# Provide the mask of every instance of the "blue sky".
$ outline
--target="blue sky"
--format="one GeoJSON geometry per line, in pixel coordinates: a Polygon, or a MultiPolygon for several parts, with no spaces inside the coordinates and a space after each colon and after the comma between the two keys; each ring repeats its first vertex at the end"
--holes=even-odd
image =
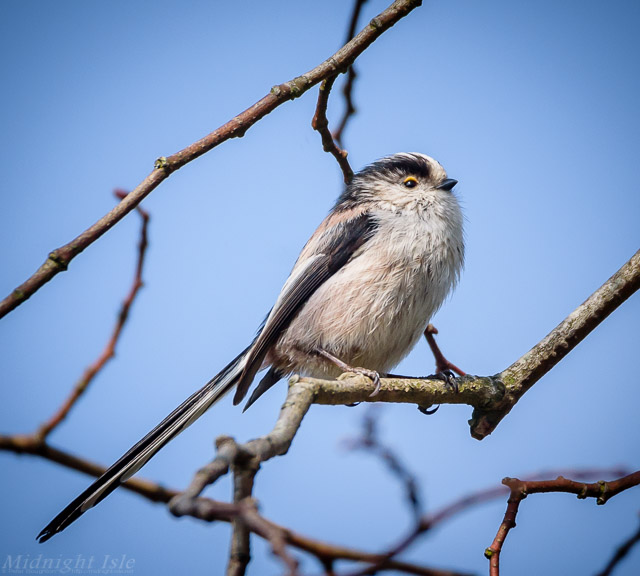
{"type": "MultiPolygon", "coordinates": [[[[498,373],[534,345],[632,256],[640,244],[639,149],[640,8],[633,2],[426,2],[386,34],[358,60],[357,111],[344,136],[353,168],[397,151],[419,151],[435,156],[455,179],[466,217],[467,264],[459,287],[434,319],[445,354],[471,374],[498,373]]],[[[342,45],[351,2],[159,2],[4,2],[0,30],[2,89],[0,96],[0,195],[0,243],[4,247],[0,287],[3,297],[37,268],[50,250],[70,240],[112,207],[114,187],[133,188],[152,168],[154,159],[181,149],[258,100],[273,86],[311,69],[342,45]]],[[[341,190],[341,174],[311,128],[316,89],[280,108],[246,133],[175,173],[143,203],[152,216],[145,282],[116,356],[50,442],[107,465],[246,346],[278,292],[298,252],[341,190]]],[[[432,510],[477,488],[543,469],[623,465],[637,468],[640,395],[636,370],[640,300],[636,294],[527,394],[491,437],[477,443],[468,433],[469,407],[442,407],[436,416],[425,418],[412,406],[383,406],[378,415],[383,436],[418,477],[427,507],[432,510]]],[[[0,323],[1,433],[31,432],[61,401],[87,364],[101,352],[133,273],[139,221],[133,213],[74,261],[68,270],[0,323]]],[[[3,520],[0,530],[0,562],[17,553],[53,557],[124,555],[135,560],[135,574],[224,572],[229,528],[172,518],[165,509],[120,490],[47,545],[36,545],[34,536],[53,515],[89,483],[88,477],[33,458],[0,453],[3,520]]],[[[411,520],[399,486],[375,458],[344,450],[344,440],[357,434],[365,408],[313,408],[287,456],[265,464],[255,489],[265,515],[309,536],[375,551],[402,537],[411,520]]],[[[511,533],[501,560],[507,574],[595,574],[637,523],[637,489],[600,506],[565,495],[532,496],[523,503],[517,529],[511,533]]],[[[282,383],[244,415],[226,399],[151,461],[141,474],[174,487],[185,486],[194,471],[212,457],[212,439],[223,433],[245,440],[270,430],[286,389],[282,383]]],[[[412,547],[406,557],[432,566],[487,573],[483,551],[493,539],[506,505],[502,500],[464,514],[412,547]]],[[[398,371],[417,375],[431,372],[434,364],[422,342],[398,371]]],[[[277,574],[283,569],[257,541],[250,574],[277,574]]],[[[615,574],[632,575],[640,570],[640,551],[636,549],[615,574]]],[[[343,104],[337,90],[330,103],[330,120],[338,120],[343,104]]],[[[386,6],[372,0],[365,5],[363,23],[386,6]]],[[[220,482],[208,494],[228,500],[230,483],[220,482]]],[[[318,573],[311,559],[303,564],[305,573],[318,573]]]]}

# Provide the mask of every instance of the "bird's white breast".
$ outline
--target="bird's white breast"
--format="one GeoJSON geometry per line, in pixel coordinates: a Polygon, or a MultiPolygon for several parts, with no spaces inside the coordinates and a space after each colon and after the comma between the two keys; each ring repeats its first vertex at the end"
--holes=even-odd
{"type": "Polygon", "coordinates": [[[316,376],[336,375],[341,372],[320,359],[316,362],[307,354],[295,354],[295,348],[308,351],[321,347],[352,366],[358,366],[386,373],[409,352],[423,333],[431,317],[441,305],[456,282],[462,266],[464,255],[461,213],[456,200],[451,195],[451,203],[438,203],[438,210],[425,206],[385,207],[371,214],[379,224],[376,233],[343,268],[325,282],[310,298],[284,334],[277,347],[279,356],[289,356],[293,371],[316,376]]]}

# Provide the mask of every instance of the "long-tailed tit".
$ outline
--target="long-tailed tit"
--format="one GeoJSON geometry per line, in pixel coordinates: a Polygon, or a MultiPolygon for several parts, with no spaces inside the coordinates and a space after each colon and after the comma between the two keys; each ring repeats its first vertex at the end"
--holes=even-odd
{"type": "Polygon", "coordinates": [[[37,537],[42,543],[65,528],[133,475],[157,452],[228,392],[235,388],[234,405],[242,401],[258,371],[269,368],[247,403],[247,407],[281,378],[294,373],[316,377],[334,377],[347,370],[367,374],[379,387],[379,374],[384,375],[407,355],[424,332],[430,319],[457,282],[464,260],[463,219],[459,204],[452,191],[457,181],[449,178],[441,165],[429,156],[415,153],[401,153],[378,160],[357,173],[303,249],[275,304],[253,342],[218,374],[177,408],[126,453],[47,525],[37,537]]]}

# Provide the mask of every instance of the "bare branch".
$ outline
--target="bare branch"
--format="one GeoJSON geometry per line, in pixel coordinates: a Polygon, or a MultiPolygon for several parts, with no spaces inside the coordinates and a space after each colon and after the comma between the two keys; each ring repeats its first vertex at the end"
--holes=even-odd
{"type": "Polygon", "coordinates": [[[0,319],[26,300],[58,273],[66,270],[71,260],[116,224],[173,172],[231,138],[242,137],[250,127],[284,103],[301,96],[312,87],[326,79],[344,71],[378,38],[387,30],[421,4],[421,0],[397,0],[375,18],[354,38],[329,58],[308,72],[289,81],[273,87],[267,95],[240,114],[206,136],[175,154],[157,160],[153,171],[111,211],[69,243],[51,252],[47,259],[33,275],[0,302],[0,319]]]}
{"type": "MultiPolygon", "coordinates": [[[[261,517],[256,520],[253,510],[249,515],[249,526],[252,532],[278,545],[282,542],[314,556],[325,566],[339,560],[369,563],[368,573],[374,568],[380,571],[387,570],[425,576],[464,576],[460,573],[432,569],[393,559],[421,535],[469,508],[497,498],[509,491],[504,485],[478,491],[421,518],[419,526],[397,545],[387,553],[373,553],[327,543],[304,536],[261,517]],[[273,536],[278,531],[278,537],[273,536]]],[[[244,522],[248,522],[244,506],[255,509],[255,502],[250,499],[235,503],[225,503],[195,496],[185,497],[189,492],[198,493],[205,487],[203,481],[213,476],[219,477],[228,471],[232,453],[237,444],[228,442],[224,436],[218,446],[218,453],[214,462],[197,474],[189,489],[182,493],[142,478],[133,478],[124,483],[123,487],[153,502],[170,503],[170,511],[177,516],[190,516],[207,521],[222,521],[230,523],[240,514],[245,514],[244,522]]],[[[106,468],[53,447],[33,436],[17,436],[0,436],[0,450],[36,456],[95,477],[103,474],[106,468]]],[[[621,469],[563,470],[562,474],[576,478],[590,478],[600,476],[624,476],[628,471],[621,469]]],[[[557,475],[558,471],[546,471],[527,477],[533,479],[557,475]]]]}
{"type": "Polygon", "coordinates": [[[321,136],[324,151],[332,154],[336,159],[342,171],[345,184],[349,184],[353,178],[353,171],[347,159],[347,152],[336,144],[328,127],[327,110],[329,94],[337,76],[333,76],[324,80],[320,86],[316,110],[312,122],[313,129],[319,132],[321,136]]]}
{"type": "MultiPolygon", "coordinates": [[[[490,501],[509,493],[509,489],[505,485],[489,487],[467,495],[433,513],[424,515],[409,533],[394,546],[385,553],[380,555],[381,559],[362,570],[353,573],[348,576],[362,576],[374,573],[407,549],[417,540],[442,523],[463,512],[473,507],[490,501]]],[[[621,476],[629,473],[625,468],[605,468],[603,469],[593,469],[561,470],[560,474],[570,475],[577,479],[589,479],[605,475],[621,476]]],[[[558,470],[554,471],[544,471],[528,476],[525,481],[530,482],[554,475],[558,475],[558,470]]]]}
{"type": "MultiPolygon", "coordinates": [[[[49,419],[41,425],[36,434],[43,442],[47,437],[66,417],[77,401],[86,391],[96,376],[115,355],[116,346],[125,324],[128,318],[131,307],[140,289],[143,285],[142,274],[145,256],[148,244],[148,233],[149,214],[138,206],[136,209],[141,217],[142,222],[138,247],[138,257],[133,282],[128,294],[121,305],[116,324],[104,349],[100,355],[85,371],[80,380],[76,383],[67,399],[49,419]]],[[[114,194],[121,199],[125,198],[128,193],[118,190],[114,194]]]]}
{"type": "Polygon", "coordinates": [[[294,437],[298,430],[304,417],[312,404],[314,391],[312,387],[298,384],[298,379],[294,376],[290,382],[289,391],[273,430],[268,434],[260,438],[252,440],[244,444],[238,445],[233,438],[224,436],[217,439],[217,453],[215,459],[196,473],[189,486],[171,505],[172,509],[181,505],[180,500],[189,500],[198,497],[206,487],[228,472],[231,467],[240,466],[247,463],[253,467],[276,456],[286,454],[294,437]]]}
{"type": "MultiPolygon", "coordinates": [[[[243,576],[251,557],[250,552],[250,528],[246,522],[247,509],[241,514],[232,519],[231,524],[232,528],[231,547],[227,572],[227,576],[243,576]]],[[[251,499],[255,476],[259,468],[259,461],[241,448],[236,445],[235,453],[231,465],[233,472],[233,483],[234,487],[233,500],[236,504],[251,499]]],[[[232,439],[227,438],[228,442],[235,444],[232,439]]]]}
{"type": "Polygon", "coordinates": [[[474,410],[471,432],[473,437],[481,439],[490,434],[524,394],[574,348],[611,313],[640,287],[640,250],[606,282],[537,345],[496,377],[505,385],[506,394],[500,403],[487,409],[481,408],[474,410]]]}
{"type": "Polygon", "coordinates": [[[554,480],[523,481],[516,478],[505,478],[502,483],[510,489],[507,509],[497,534],[491,546],[485,550],[485,556],[490,560],[490,576],[499,576],[499,560],[504,542],[510,530],[516,526],[516,518],[520,504],[529,494],[555,492],[575,493],[581,500],[588,497],[596,498],[597,504],[604,505],[609,499],[623,491],[640,484],[640,471],[638,471],[610,482],[601,481],[592,483],[577,482],[560,476],[554,480]]]}
{"type": "MultiPolygon", "coordinates": [[[[67,468],[75,470],[94,477],[99,477],[106,471],[106,467],[100,465],[62,450],[55,448],[43,441],[35,434],[29,435],[14,435],[10,436],[0,435],[0,451],[6,451],[18,454],[27,454],[43,458],[67,468]]],[[[123,483],[122,487],[138,494],[153,502],[167,503],[179,493],[177,490],[166,488],[159,484],[140,478],[133,478],[123,483]]]]}
{"type": "MultiPolygon", "coordinates": [[[[248,495],[250,491],[245,488],[240,494],[244,495],[243,499],[236,501],[237,489],[234,495],[235,508],[199,496],[205,487],[231,471],[234,473],[234,486],[237,486],[237,474],[245,474],[251,477],[251,484],[260,463],[287,452],[293,439],[313,401],[317,389],[294,376],[290,382],[289,392],[273,430],[267,435],[243,444],[237,444],[232,438],[224,436],[217,439],[217,454],[212,462],[197,472],[187,490],[173,499],[169,505],[170,511],[177,516],[189,515],[207,521],[223,520],[241,522],[245,528],[267,539],[271,544],[273,552],[286,563],[290,575],[296,574],[297,564],[287,552],[285,544],[292,545],[313,555],[326,567],[330,567],[335,560],[351,560],[375,564],[379,570],[394,570],[407,573],[434,576],[462,576],[457,573],[441,571],[392,560],[384,555],[367,553],[347,548],[334,546],[309,539],[267,521],[258,514],[254,502],[248,495]],[[247,506],[251,506],[251,512],[247,515],[247,506]]],[[[237,546],[231,550],[248,550],[237,546]]],[[[234,569],[239,564],[239,560],[233,562],[234,569]]],[[[243,574],[239,571],[233,574],[243,574]]]]}
{"type": "MultiPolygon", "coordinates": [[[[509,489],[504,485],[489,487],[467,495],[438,510],[433,513],[422,516],[420,531],[425,532],[439,525],[445,521],[468,509],[500,497],[508,493],[509,489]]],[[[618,467],[614,468],[576,469],[549,470],[541,471],[524,477],[524,481],[532,481],[553,476],[569,476],[578,480],[588,480],[595,477],[612,476],[624,476],[630,473],[626,468],[618,467]]]]}
{"type": "Polygon", "coordinates": [[[233,532],[230,557],[227,572],[227,576],[242,576],[250,559],[249,539],[251,530],[266,538],[270,543],[274,554],[282,559],[288,570],[290,576],[297,574],[297,562],[288,552],[285,545],[286,540],[280,528],[264,522],[258,513],[252,499],[252,491],[255,476],[261,463],[278,455],[286,454],[299,427],[312,402],[312,393],[308,387],[291,387],[286,401],[281,409],[279,417],[273,430],[265,436],[244,444],[237,444],[233,438],[226,436],[218,438],[216,442],[217,451],[216,458],[208,465],[198,471],[186,491],[172,500],[169,506],[170,511],[178,516],[186,514],[194,515],[193,511],[203,506],[202,499],[198,497],[207,485],[212,483],[231,470],[233,474],[234,490],[234,502],[241,512],[231,518],[233,532]]]}
{"type": "MultiPolygon", "coordinates": [[[[332,135],[336,142],[338,147],[342,147],[342,137],[347,124],[349,120],[356,112],[356,108],[353,102],[353,87],[357,74],[354,66],[352,64],[347,71],[347,79],[343,86],[342,90],[345,101],[345,109],[341,120],[332,135]]],[[[346,38],[346,42],[350,41],[353,37],[355,33],[362,8],[367,0],[355,0],[354,7],[350,24],[346,38]]]]}

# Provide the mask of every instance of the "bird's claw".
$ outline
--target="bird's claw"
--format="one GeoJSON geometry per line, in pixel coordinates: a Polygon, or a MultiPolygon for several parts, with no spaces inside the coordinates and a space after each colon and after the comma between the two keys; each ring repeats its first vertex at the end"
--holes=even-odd
{"type": "Polygon", "coordinates": [[[449,369],[444,369],[437,373],[426,377],[429,379],[434,379],[443,381],[453,389],[458,394],[459,390],[457,379],[453,371],[449,369]]]}
{"type": "Polygon", "coordinates": [[[436,408],[427,407],[418,405],[417,407],[419,411],[423,414],[427,415],[431,415],[435,414],[438,410],[440,406],[438,405],[434,407],[436,408]]]}
{"type": "Polygon", "coordinates": [[[375,386],[374,391],[368,396],[372,397],[376,396],[379,392],[381,387],[381,382],[379,374],[377,371],[367,370],[365,374],[363,370],[363,373],[372,380],[375,386]]]}

